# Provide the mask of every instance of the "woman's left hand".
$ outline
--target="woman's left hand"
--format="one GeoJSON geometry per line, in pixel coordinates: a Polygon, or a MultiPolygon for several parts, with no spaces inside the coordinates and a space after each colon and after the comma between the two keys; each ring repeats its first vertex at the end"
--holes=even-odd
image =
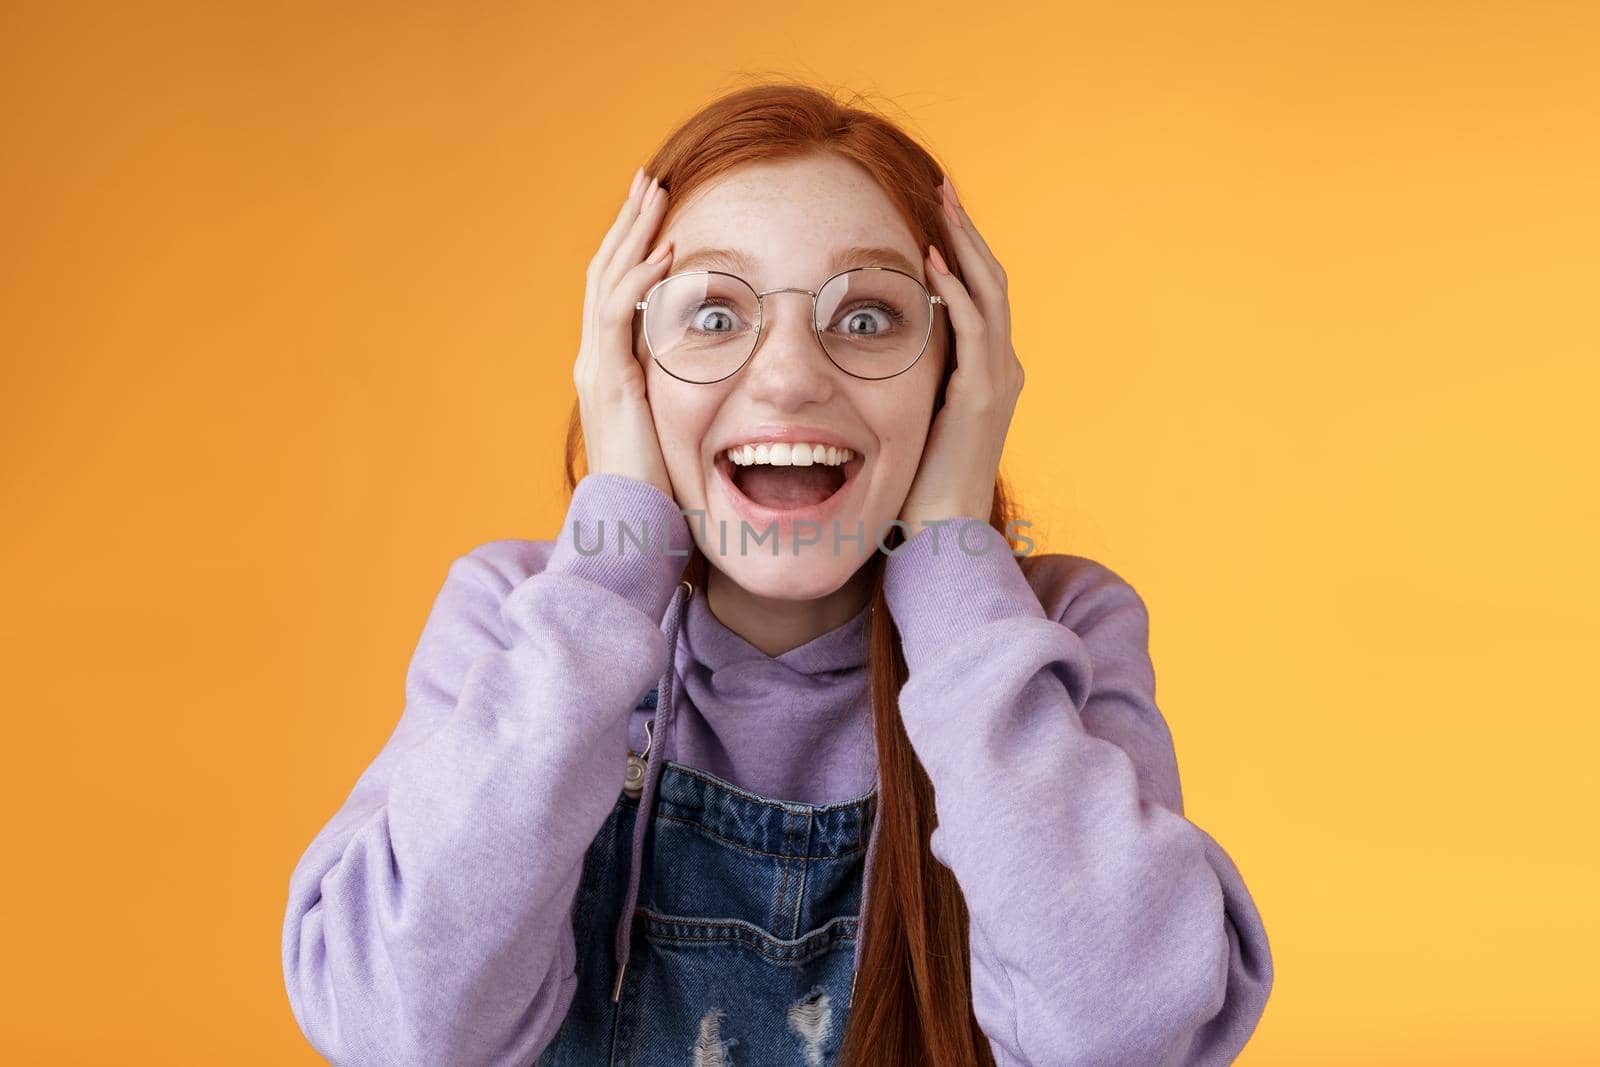
{"type": "Polygon", "coordinates": [[[925,270],[934,293],[943,299],[954,326],[956,367],[947,385],[945,402],[933,424],[900,517],[908,540],[922,530],[927,521],[968,517],[988,523],[1005,438],[1025,378],[1013,346],[1006,273],[955,197],[954,187],[946,176],[941,187],[948,243],[963,269],[967,285],[946,270],[946,262],[933,246],[925,258],[925,270]]]}

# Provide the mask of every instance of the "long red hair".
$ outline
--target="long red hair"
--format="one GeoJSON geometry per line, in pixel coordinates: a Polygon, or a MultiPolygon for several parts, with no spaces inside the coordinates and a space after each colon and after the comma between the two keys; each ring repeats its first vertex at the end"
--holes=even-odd
{"type": "MultiPolygon", "coordinates": [[[[967,907],[953,873],[933,857],[927,844],[935,822],[933,788],[906,735],[898,710],[898,695],[908,673],[882,590],[883,555],[875,553],[864,566],[872,568],[868,663],[880,785],[880,837],[873,864],[861,962],[839,1063],[851,1067],[914,1063],[934,1067],[993,1067],[992,1051],[972,1012],[967,907]]],[[[846,102],[810,85],[778,81],[737,90],[718,98],[678,125],[644,167],[680,204],[698,187],[744,164],[830,152],[856,162],[874,176],[902,215],[920,249],[934,243],[958,279],[961,264],[941,239],[939,185],[945,170],[932,155],[888,119],[861,103],[859,93],[846,102]]],[[[583,441],[579,406],[573,405],[565,450],[565,482],[569,500],[582,474],[583,441]]],[[[1005,481],[997,476],[989,522],[1007,536],[1015,512],[1005,481]]],[[[684,573],[703,591],[709,562],[695,547],[684,573]]],[[[953,328],[943,315],[948,353],[945,382],[955,365],[953,328]]],[[[891,548],[903,539],[896,527],[885,540],[891,548]]]]}

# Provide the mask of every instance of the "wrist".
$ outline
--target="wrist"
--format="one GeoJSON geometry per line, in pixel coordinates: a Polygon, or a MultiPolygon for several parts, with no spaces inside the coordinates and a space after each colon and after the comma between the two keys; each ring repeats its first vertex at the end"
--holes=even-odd
{"type": "Polygon", "coordinates": [[[906,535],[908,539],[928,527],[943,523],[958,527],[969,521],[975,521],[987,525],[991,505],[987,500],[981,505],[972,501],[922,505],[902,512],[899,520],[907,525],[906,535]]]}

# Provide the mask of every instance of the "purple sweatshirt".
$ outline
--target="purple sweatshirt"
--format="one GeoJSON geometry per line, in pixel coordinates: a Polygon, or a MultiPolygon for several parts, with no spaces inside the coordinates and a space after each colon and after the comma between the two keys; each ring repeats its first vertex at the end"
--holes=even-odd
{"type": "MultiPolygon", "coordinates": [[[[671,757],[767,797],[822,804],[861,796],[877,784],[866,684],[866,612],[799,647],[771,658],[720,624],[699,590],[685,602],[677,586],[686,557],[661,551],[662,538],[681,553],[692,544],[687,522],[660,488],[621,475],[595,474],[580,481],[556,541],[489,541],[453,561],[407,671],[405,708],[394,731],[341,807],[310,844],[291,876],[282,945],[288,999],[310,1043],[335,1065],[527,1065],[559,1029],[576,989],[571,911],[586,851],[618,798],[628,747],[644,747],[642,696],[659,683],[675,710],[671,757]],[[608,534],[604,554],[580,555],[570,534],[576,523],[591,547],[600,521],[652,531],[648,550],[608,534]]],[[[1184,817],[1172,738],[1155,702],[1146,608],[1133,588],[1105,566],[1079,556],[1044,554],[1022,567],[999,532],[976,525],[965,538],[978,555],[956,547],[953,528],[921,530],[886,561],[885,592],[910,671],[899,702],[907,733],[934,786],[937,823],[930,850],[955,873],[969,907],[974,1011],[1000,1065],[1191,1065],[1231,1063],[1262,1016],[1274,976],[1264,925],[1234,863],[1209,835],[1184,817]]]]}

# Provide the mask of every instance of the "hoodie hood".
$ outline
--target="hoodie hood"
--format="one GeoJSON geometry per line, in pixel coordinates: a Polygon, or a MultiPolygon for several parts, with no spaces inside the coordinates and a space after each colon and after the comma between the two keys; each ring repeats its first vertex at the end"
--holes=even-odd
{"type": "MultiPolygon", "coordinates": [[[[646,768],[630,848],[628,882],[615,933],[616,976],[612,1000],[618,1000],[629,955],[640,880],[644,837],[654,810],[659,776],[666,760],[707,770],[761,796],[837,799],[879,789],[869,698],[866,641],[870,605],[844,624],[778,656],[769,656],[727,628],[710,610],[703,592],[684,579],[675,590],[662,624],[668,643],[668,666],[657,688],[654,716],[647,724],[646,768]],[[679,714],[687,704],[700,711],[710,731],[683,729],[679,714]]],[[[870,876],[881,820],[874,817],[867,846],[854,955],[858,968],[862,950],[870,876]]]]}

